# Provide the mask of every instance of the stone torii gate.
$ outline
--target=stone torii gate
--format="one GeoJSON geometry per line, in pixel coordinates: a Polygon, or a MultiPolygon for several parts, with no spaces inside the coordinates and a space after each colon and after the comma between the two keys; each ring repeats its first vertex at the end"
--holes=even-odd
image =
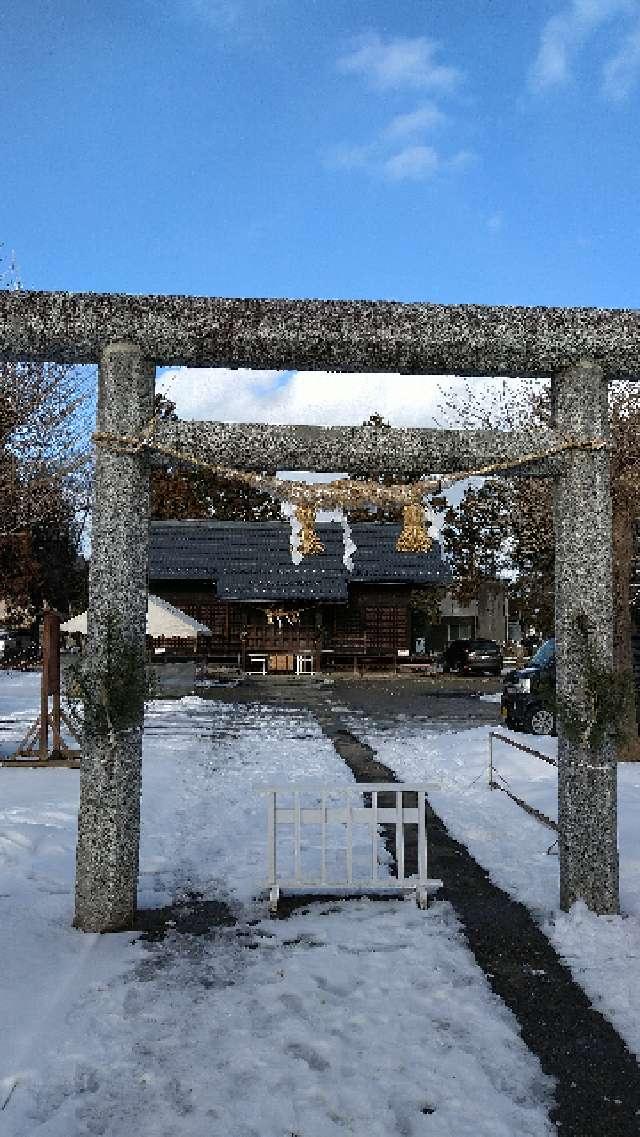
{"type": "MultiPolygon", "coordinates": [[[[607,381],[613,378],[636,379],[640,374],[640,313],[616,310],[458,306],[377,302],[257,300],[37,292],[0,293],[0,359],[99,364],[98,431],[139,437],[152,421],[156,364],[487,376],[553,376],[554,429],[522,433],[387,428],[232,425],[217,423],[157,423],[155,442],[209,461],[250,470],[285,468],[365,473],[375,469],[400,475],[445,474],[507,459],[515,472],[553,477],[555,487],[557,691],[578,712],[586,706],[589,651],[606,667],[612,668],[611,519],[607,442],[607,381]],[[532,466],[531,453],[557,452],[532,466]]],[[[135,914],[138,865],[143,699],[140,693],[132,726],[116,735],[87,732],[82,765],[76,889],[76,925],[85,930],[106,931],[131,928],[135,914]]],[[[146,610],[150,451],[124,452],[100,446],[96,464],[89,613],[89,651],[98,662],[103,656],[110,610],[118,610],[127,641],[143,669],[146,610]]],[[[610,738],[596,752],[565,737],[559,727],[559,814],[560,904],[566,910],[577,898],[602,915],[618,911],[618,874],[615,755],[610,738]]]]}

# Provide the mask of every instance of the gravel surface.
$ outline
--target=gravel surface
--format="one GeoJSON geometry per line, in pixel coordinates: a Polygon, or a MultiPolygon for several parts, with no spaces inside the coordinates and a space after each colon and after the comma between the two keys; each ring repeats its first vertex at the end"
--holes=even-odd
{"type": "Polygon", "coordinates": [[[337,709],[364,714],[378,726],[389,729],[400,719],[408,717],[432,726],[439,721],[451,728],[476,726],[500,721],[499,704],[483,701],[479,695],[500,691],[501,680],[485,678],[454,679],[440,676],[433,679],[424,677],[387,677],[356,679],[339,677],[325,681],[317,681],[272,678],[246,679],[237,685],[201,688],[197,692],[204,698],[228,702],[254,702],[258,700],[270,704],[283,702],[313,709],[320,695],[337,709]]]}

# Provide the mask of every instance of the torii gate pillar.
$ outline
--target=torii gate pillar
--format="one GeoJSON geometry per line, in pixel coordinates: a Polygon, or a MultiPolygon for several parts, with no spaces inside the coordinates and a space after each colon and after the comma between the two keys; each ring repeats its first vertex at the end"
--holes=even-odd
{"type": "MultiPolygon", "coordinates": [[[[75,925],[86,931],[114,931],[132,927],[135,915],[138,866],[147,587],[149,508],[149,461],[145,454],[119,454],[102,446],[97,450],[92,519],[92,550],[89,597],[87,654],[97,675],[105,668],[109,626],[114,619],[139,672],[139,696],[126,730],[119,729],[115,734],[92,728],[91,715],[87,708],[81,776],[77,861],[75,925]]],[[[118,342],[107,344],[100,357],[97,429],[138,438],[153,415],[155,368],[134,343],[118,342]]],[[[99,689],[92,696],[100,701],[99,689]]]]}
{"type": "MultiPolygon", "coordinates": [[[[582,718],[586,717],[587,701],[586,681],[589,657],[602,669],[613,669],[611,515],[608,451],[604,450],[573,450],[566,455],[562,472],[554,478],[554,517],[556,556],[556,691],[559,707],[568,706],[582,718]]],[[[617,775],[615,747],[609,737],[597,751],[569,740],[558,723],[558,800],[560,875],[560,905],[565,911],[580,898],[598,915],[618,912],[617,775]]],[[[608,438],[607,383],[600,365],[585,359],[555,377],[553,391],[555,426],[559,433],[576,440],[608,438]]]]}

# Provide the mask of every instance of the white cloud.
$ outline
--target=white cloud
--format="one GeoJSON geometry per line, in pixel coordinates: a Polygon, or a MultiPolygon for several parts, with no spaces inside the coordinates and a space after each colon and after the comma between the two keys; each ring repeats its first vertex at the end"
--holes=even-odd
{"type": "Polygon", "coordinates": [[[422,145],[409,146],[387,159],[384,164],[384,171],[387,177],[394,181],[407,180],[421,180],[433,176],[442,164],[434,147],[422,145]]]}
{"type": "Polygon", "coordinates": [[[472,152],[464,150],[459,151],[451,157],[443,157],[432,147],[421,145],[414,145],[406,148],[387,159],[384,165],[384,171],[388,179],[396,181],[409,180],[425,180],[440,172],[462,170],[468,167],[474,160],[475,156],[472,152]]]}
{"type": "Polygon", "coordinates": [[[424,180],[446,170],[460,170],[466,168],[475,157],[471,152],[464,150],[458,151],[450,157],[445,156],[434,147],[418,140],[421,128],[416,123],[415,130],[417,138],[398,149],[401,138],[386,130],[370,143],[362,145],[352,145],[344,144],[336,147],[326,156],[326,165],[331,168],[346,170],[364,170],[381,175],[390,181],[424,180]]]}
{"type": "Polygon", "coordinates": [[[179,367],[163,371],[155,388],[174,402],[179,416],[185,419],[207,419],[219,421],[269,421],[268,409],[278,394],[278,388],[283,380],[283,372],[272,370],[190,368],[179,367]]]}
{"type": "Polygon", "coordinates": [[[490,233],[494,234],[498,232],[502,229],[504,220],[502,212],[498,210],[494,212],[487,218],[486,225],[487,228],[490,233]]]}
{"type": "Polygon", "coordinates": [[[613,100],[620,101],[627,97],[637,82],[640,74],[640,18],[638,23],[628,34],[616,53],[607,60],[603,69],[603,89],[605,94],[613,100]]]}
{"type": "Polygon", "coordinates": [[[433,102],[421,106],[412,111],[395,116],[383,131],[383,137],[392,140],[404,139],[442,125],[446,120],[446,116],[433,102]]]}
{"type": "Polygon", "coordinates": [[[359,38],[352,49],[339,60],[339,68],[345,73],[361,75],[374,87],[382,91],[407,88],[440,91],[451,91],[461,79],[459,69],[439,63],[434,59],[439,46],[425,37],[401,37],[384,39],[375,31],[359,38]]]}
{"type": "Polygon", "coordinates": [[[595,30],[621,8],[625,0],[573,0],[569,6],[549,19],[543,28],[538,52],[531,75],[531,85],[538,90],[565,83],[569,78],[573,56],[595,30]]]}
{"type": "MultiPolygon", "coordinates": [[[[369,142],[362,144],[343,144],[334,148],[327,157],[327,165],[345,170],[367,170],[394,182],[423,180],[431,177],[440,170],[460,168],[468,164],[469,154],[462,150],[449,159],[425,141],[427,134],[448,121],[448,117],[432,99],[412,109],[395,115],[369,142]]],[[[380,91],[404,88],[423,88],[433,90],[443,95],[451,91],[459,81],[461,73],[456,68],[443,66],[434,60],[437,45],[424,37],[384,39],[376,32],[359,39],[353,50],[337,62],[342,72],[360,76],[380,91]]]]}
{"type": "Polygon", "coordinates": [[[570,4],[548,20],[542,31],[538,52],[530,74],[530,87],[538,92],[565,85],[571,80],[575,59],[591,37],[614,18],[619,18],[616,31],[620,30],[622,37],[618,47],[605,61],[602,70],[604,94],[613,98],[624,98],[637,78],[640,67],[640,0],[571,0],[570,4]],[[633,21],[629,27],[630,17],[633,21]]]}
{"type": "MultiPolygon", "coordinates": [[[[290,375],[279,372],[204,368],[200,369],[175,368],[164,372],[158,382],[157,388],[175,402],[180,418],[238,422],[266,422],[286,424],[360,424],[377,412],[394,426],[433,426],[438,418],[443,400],[441,389],[445,384],[448,396],[463,398],[469,382],[456,377],[299,371],[290,375]]],[[[492,381],[471,380],[480,399],[484,390],[496,386],[492,381]]]]}

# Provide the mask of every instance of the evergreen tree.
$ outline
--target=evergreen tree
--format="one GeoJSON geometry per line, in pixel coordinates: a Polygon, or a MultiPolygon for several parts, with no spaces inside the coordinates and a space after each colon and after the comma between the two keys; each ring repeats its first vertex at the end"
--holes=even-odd
{"type": "Polygon", "coordinates": [[[553,528],[553,487],[549,479],[515,479],[510,485],[512,505],[510,538],[514,577],[510,590],[512,609],[519,617],[522,627],[534,626],[543,637],[553,636],[555,621],[555,552],[553,528]]]}
{"type": "Polygon", "coordinates": [[[445,514],[441,535],[444,548],[450,559],[456,581],[456,592],[461,602],[466,602],[476,595],[479,582],[483,579],[495,580],[513,566],[510,551],[511,494],[509,486],[501,480],[487,480],[480,487],[468,486],[458,507],[450,507],[445,514]]]}

